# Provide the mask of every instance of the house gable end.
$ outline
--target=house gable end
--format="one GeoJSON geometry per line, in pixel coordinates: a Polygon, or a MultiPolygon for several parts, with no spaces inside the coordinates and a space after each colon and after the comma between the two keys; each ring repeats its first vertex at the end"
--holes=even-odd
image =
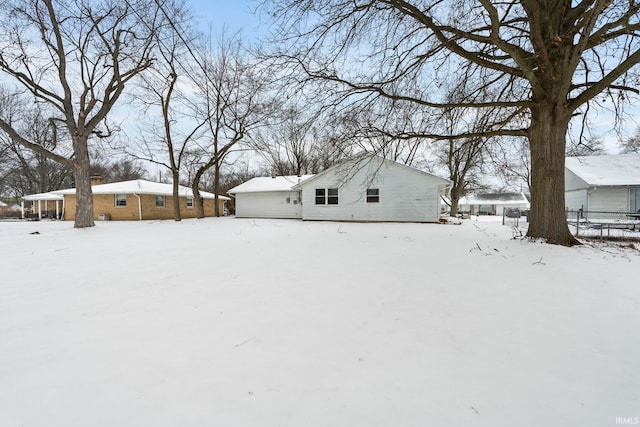
{"type": "Polygon", "coordinates": [[[386,159],[376,155],[367,154],[358,156],[344,161],[294,186],[293,189],[300,189],[311,186],[318,180],[331,176],[335,176],[334,185],[338,187],[350,181],[362,171],[366,170],[370,179],[375,180],[378,170],[383,167],[393,168],[399,173],[404,173],[411,174],[418,179],[425,179],[425,182],[434,183],[444,186],[450,186],[452,181],[437,176],[391,160],[386,159]]]}
{"type": "Polygon", "coordinates": [[[570,191],[589,188],[589,184],[575,173],[571,170],[569,168],[565,168],[565,191],[570,191]]]}
{"type": "Polygon", "coordinates": [[[302,189],[302,202],[303,219],[308,220],[424,222],[437,222],[440,214],[440,196],[445,187],[449,186],[449,181],[376,156],[369,156],[352,159],[335,166],[309,180],[302,183],[297,187],[302,189]]]}

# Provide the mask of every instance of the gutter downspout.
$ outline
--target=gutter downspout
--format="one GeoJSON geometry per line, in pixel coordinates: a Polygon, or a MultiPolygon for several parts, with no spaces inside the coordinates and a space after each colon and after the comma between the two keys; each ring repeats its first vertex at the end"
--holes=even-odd
{"type": "Polygon", "coordinates": [[[142,218],[141,199],[139,195],[135,193],[132,194],[136,197],[137,197],[138,201],[138,207],[139,221],[143,220],[142,219],[142,218]]]}

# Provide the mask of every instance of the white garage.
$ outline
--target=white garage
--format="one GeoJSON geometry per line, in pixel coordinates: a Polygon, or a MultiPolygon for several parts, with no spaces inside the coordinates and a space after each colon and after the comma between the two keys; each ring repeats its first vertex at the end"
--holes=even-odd
{"type": "Polygon", "coordinates": [[[314,175],[303,175],[301,176],[291,176],[257,177],[231,189],[228,193],[235,197],[235,203],[236,217],[245,218],[285,218],[302,219],[301,190],[292,190],[292,187],[299,184],[314,175]]]}

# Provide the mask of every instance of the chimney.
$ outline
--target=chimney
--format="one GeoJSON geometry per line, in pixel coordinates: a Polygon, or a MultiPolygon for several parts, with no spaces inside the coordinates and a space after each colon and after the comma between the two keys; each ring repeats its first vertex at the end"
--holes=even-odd
{"type": "Polygon", "coordinates": [[[98,185],[102,184],[102,177],[98,175],[95,175],[90,177],[90,182],[91,186],[98,185]]]}

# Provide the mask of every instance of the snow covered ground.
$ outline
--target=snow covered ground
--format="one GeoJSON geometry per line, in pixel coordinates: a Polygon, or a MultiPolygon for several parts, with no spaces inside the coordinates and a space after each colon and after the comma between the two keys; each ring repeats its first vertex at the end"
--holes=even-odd
{"type": "Polygon", "coordinates": [[[303,427],[520,426],[615,426],[623,418],[640,417],[640,252],[608,243],[569,248],[511,239],[513,230],[492,219],[467,220],[461,225],[413,224],[372,224],[214,218],[202,220],[139,222],[102,222],[92,229],[74,230],[70,222],[0,223],[0,427],[279,426],[303,427]]]}

